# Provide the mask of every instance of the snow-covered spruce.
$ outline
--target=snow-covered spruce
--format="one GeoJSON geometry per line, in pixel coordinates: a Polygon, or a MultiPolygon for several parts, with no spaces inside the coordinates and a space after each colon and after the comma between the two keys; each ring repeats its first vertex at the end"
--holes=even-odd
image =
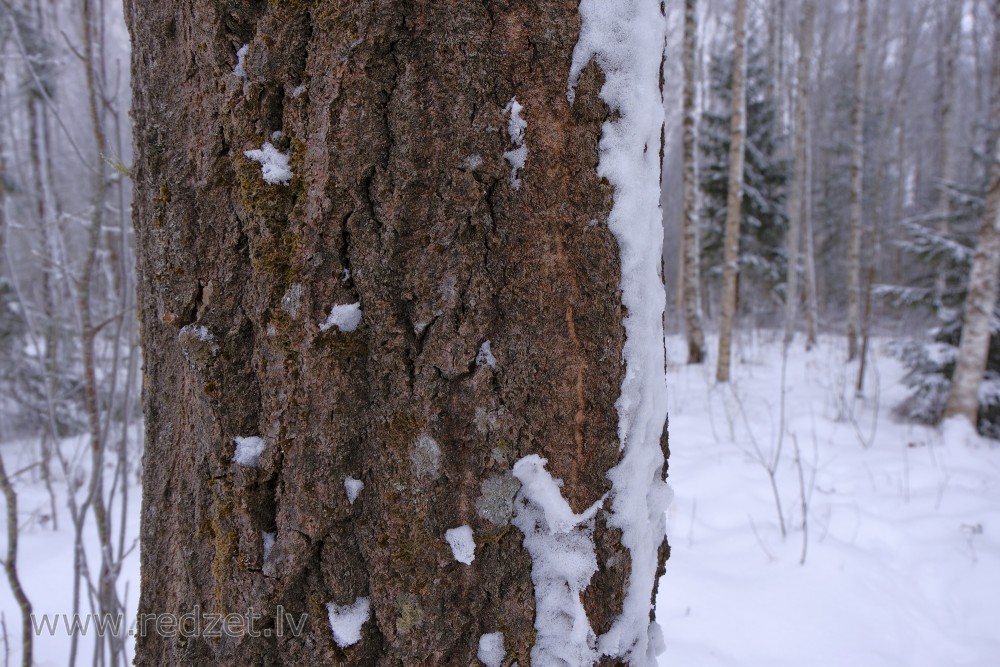
{"type": "Polygon", "coordinates": [[[270,141],[266,141],[261,149],[248,150],[244,152],[245,156],[261,165],[263,179],[268,183],[274,185],[280,184],[288,185],[293,176],[289,163],[289,155],[278,150],[270,141]]]}
{"type": "Polygon", "coordinates": [[[370,597],[358,597],[353,604],[340,606],[333,602],[327,603],[328,617],[334,640],[339,647],[343,648],[351,646],[359,642],[361,638],[361,631],[363,626],[368,620],[370,616],[370,597]]]}
{"type": "Polygon", "coordinates": [[[663,647],[659,627],[649,621],[650,595],[655,582],[657,555],[665,530],[664,512],[673,494],[661,477],[663,458],[659,443],[666,416],[666,390],[662,319],[665,295],[660,276],[662,229],[659,150],[664,111],[659,84],[666,26],[660,0],[581,0],[581,35],[575,47],[569,79],[568,100],[574,102],[576,83],[586,65],[594,59],[606,75],[600,98],[618,115],[603,125],[598,174],[608,179],[616,191],[608,224],[620,247],[622,300],[628,314],[624,321],[626,340],[623,354],[626,372],[617,406],[623,459],[607,476],[612,483],[610,526],[619,528],[632,563],[622,613],[599,639],[598,652],[640,666],[656,664],[655,656],[663,647]]]}
{"type": "Polygon", "coordinates": [[[355,303],[351,304],[338,304],[333,306],[326,320],[319,327],[320,331],[324,332],[334,327],[340,331],[347,333],[355,331],[361,320],[362,314],[360,303],[355,303]]]}
{"type": "Polygon", "coordinates": [[[519,190],[522,182],[519,176],[520,171],[524,168],[528,153],[528,149],[525,143],[527,123],[520,115],[524,107],[513,97],[503,111],[508,117],[508,135],[515,148],[504,153],[504,157],[511,166],[511,185],[514,190],[519,190]]]}
{"type": "Polygon", "coordinates": [[[546,460],[536,455],[529,455],[519,460],[513,467],[513,475],[523,484],[515,500],[515,515],[512,522],[524,535],[524,546],[532,560],[532,580],[535,597],[535,642],[531,652],[531,664],[540,667],[561,667],[565,665],[591,665],[599,658],[597,638],[588,620],[581,596],[597,569],[592,520],[604,501],[604,497],[582,513],[576,515],[560,492],[561,481],[553,479],[545,468],[546,460]]]}
{"type": "Polygon", "coordinates": [[[475,560],[475,543],[472,529],[467,525],[463,525],[455,528],[449,529],[445,532],[445,538],[451,549],[455,560],[466,565],[470,565],[475,560]]]}
{"type": "Polygon", "coordinates": [[[261,438],[257,436],[251,436],[247,437],[235,437],[236,448],[234,453],[233,460],[236,464],[248,467],[258,467],[259,463],[259,459],[265,447],[265,441],[261,438]]]}

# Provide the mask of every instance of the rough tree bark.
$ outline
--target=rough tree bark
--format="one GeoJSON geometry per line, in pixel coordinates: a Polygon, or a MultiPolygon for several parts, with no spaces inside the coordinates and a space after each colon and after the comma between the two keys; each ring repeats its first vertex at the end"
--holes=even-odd
{"type": "Polygon", "coordinates": [[[697,111],[696,106],[697,0],[685,0],[684,67],[684,98],[683,177],[684,183],[682,225],[682,293],[688,342],[688,363],[697,364],[703,362],[705,355],[705,341],[702,318],[699,229],[697,203],[697,146],[696,125],[697,111]]]}
{"type": "MultiPolygon", "coordinates": [[[[970,276],[960,345],[945,415],[965,418],[973,427],[977,426],[979,403],[979,390],[986,368],[998,293],[998,280],[1000,276],[1000,48],[994,46],[993,81],[991,120],[991,138],[987,153],[993,157],[985,210],[970,276]]],[[[993,0],[994,23],[1000,27],[1000,0],[993,0]]]]}
{"type": "Polygon", "coordinates": [[[860,311],[861,243],[863,219],[864,125],[866,37],[867,25],[867,0],[858,0],[854,73],[855,85],[852,109],[852,146],[850,216],[848,246],[848,282],[847,326],[848,360],[854,360],[858,353],[858,342],[860,334],[860,311]]]}
{"type": "Polygon", "coordinates": [[[719,347],[716,374],[717,382],[728,382],[730,375],[733,322],[736,308],[739,266],[738,261],[740,228],[743,196],[743,173],[744,169],[746,124],[745,83],[747,63],[746,52],[746,0],[736,0],[734,23],[734,50],[731,117],[731,138],[727,200],[727,212],[725,226],[723,280],[721,295],[719,347]]]}
{"type": "MultiPolygon", "coordinates": [[[[627,325],[618,245],[607,224],[616,191],[597,172],[602,126],[619,118],[599,97],[605,74],[595,60],[586,66],[568,103],[567,78],[582,22],[577,0],[545,0],[535,3],[332,2],[308,1],[229,3],[214,0],[128,1],[125,6],[132,36],[136,157],[134,170],[146,417],[140,613],[259,613],[272,636],[164,637],[149,629],[138,639],[136,665],[475,665],[481,635],[502,631],[506,664],[528,665],[536,635],[532,561],[512,520],[524,500],[511,466],[527,455],[540,454],[575,514],[600,505],[591,529],[598,566],[581,598],[589,623],[603,642],[631,595],[649,600],[650,592],[628,588],[635,562],[612,518],[607,474],[622,458],[616,402],[627,379],[621,362],[627,325]],[[327,613],[368,599],[371,611],[355,642],[333,636],[327,613]],[[477,545],[471,566],[457,561],[444,535],[468,524],[477,545]],[[309,614],[302,636],[293,637],[283,615],[309,614]],[[352,504],[344,490],[349,477],[365,484],[352,504]],[[353,304],[360,304],[360,323],[350,322],[353,304]]],[[[645,638],[600,659],[600,664],[645,664],[645,638]]],[[[645,424],[658,458],[667,445],[661,420],[645,424]]],[[[664,540],[656,560],[661,568],[669,550],[664,540]]],[[[653,0],[625,5],[661,8],[653,0]]]]}

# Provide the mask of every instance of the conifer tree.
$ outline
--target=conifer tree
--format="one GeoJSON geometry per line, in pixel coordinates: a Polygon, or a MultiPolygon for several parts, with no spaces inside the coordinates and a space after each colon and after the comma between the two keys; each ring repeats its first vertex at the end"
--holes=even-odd
{"type": "MultiPolygon", "coordinates": [[[[766,51],[752,38],[749,45],[746,85],[746,145],[743,175],[744,191],[740,224],[739,254],[740,291],[752,299],[741,299],[742,303],[769,302],[775,307],[780,304],[787,263],[784,243],[788,222],[785,210],[786,186],[790,176],[790,166],[783,141],[776,101],[770,95],[766,51]]],[[[702,119],[700,148],[702,152],[701,183],[704,206],[703,211],[702,268],[709,283],[717,282],[722,272],[724,229],[728,191],[728,169],[731,86],[733,61],[730,53],[715,53],[711,68],[711,85],[712,103],[702,119]]]]}

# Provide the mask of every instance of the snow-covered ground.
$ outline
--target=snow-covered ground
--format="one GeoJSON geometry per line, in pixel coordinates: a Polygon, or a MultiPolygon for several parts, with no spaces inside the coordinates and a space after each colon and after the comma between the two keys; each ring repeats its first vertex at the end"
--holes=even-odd
{"type": "MultiPolygon", "coordinates": [[[[65,667],[70,649],[70,640],[62,618],[72,610],[74,532],[67,508],[66,484],[54,463],[56,481],[53,486],[57,496],[58,530],[52,530],[50,498],[35,469],[25,469],[38,460],[37,442],[9,442],[1,444],[8,474],[25,471],[14,480],[18,493],[18,511],[21,529],[19,541],[18,566],[21,581],[39,624],[43,615],[58,622],[55,632],[44,632],[33,641],[35,667],[65,667]]],[[[138,539],[141,492],[134,472],[130,476],[126,508],[124,549],[129,552],[123,562],[118,584],[119,595],[130,612],[123,621],[125,630],[133,620],[138,601],[139,575],[138,539]]],[[[21,646],[20,636],[21,614],[5,577],[0,571],[0,610],[6,624],[11,664],[20,664],[21,646]]],[[[82,482],[86,474],[89,453],[87,437],[81,436],[63,440],[60,447],[77,472],[77,481],[82,482]]],[[[96,568],[100,563],[99,543],[93,518],[90,512],[84,531],[84,541],[89,567],[96,568]]],[[[90,664],[95,636],[91,627],[79,639],[77,664],[90,664]]],[[[113,517],[116,549],[118,545],[117,535],[121,524],[122,497],[119,493],[109,511],[113,517]]],[[[0,557],[6,556],[7,540],[6,506],[0,497],[4,512],[0,519],[0,557]]],[[[82,619],[91,611],[84,583],[80,608],[82,619]]],[[[129,429],[132,442],[139,436],[138,427],[129,429]]],[[[106,473],[108,481],[114,475],[109,463],[106,473]]],[[[132,641],[127,641],[130,661],[133,654],[132,641]]],[[[0,636],[0,658],[6,649],[0,636]]],[[[84,492],[82,485],[77,498],[82,499],[84,492]]]]}
{"type": "MultiPolygon", "coordinates": [[[[854,399],[855,364],[845,365],[843,339],[829,338],[807,355],[796,340],[787,363],[785,418],[781,416],[781,345],[773,334],[745,333],[738,337],[732,386],[714,385],[714,355],[705,366],[685,366],[683,341],[668,338],[671,481],[676,496],[667,516],[673,553],[660,587],[658,616],[668,643],[660,664],[675,667],[841,667],[1000,666],[1000,449],[989,443],[942,436],[939,430],[894,421],[890,409],[903,397],[902,368],[877,345],[863,398],[854,399]],[[782,421],[787,425],[775,476],[789,535],[783,539],[765,462],[773,458],[782,421]],[[803,566],[802,497],[795,458],[797,443],[807,501],[808,548],[803,566]]],[[[20,568],[37,613],[67,611],[70,600],[72,532],[66,518],[55,533],[43,518],[49,503],[43,487],[26,472],[20,477],[22,534],[20,568]]],[[[39,666],[64,666],[69,642],[61,632],[36,639],[36,659],[39,666]]],[[[0,603],[16,659],[20,616],[5,580],[0,579],[0,603]]],[[[120,587],[133,610],[138,592],[138,557],[134,552],[127,560],[120,587]]],[[[25,444],[6,443],[3,451],[12,472],[31,462],[33,455],[25,444]]],[[[138,535],[138,490],[132,486],[128,523],[130,536],[138,535]]],[[[89,660],[90,646],[81,645],[81,660],[89,660]]]]}
{"type": "Polygon", "coordinates": [[[657,614],[668,644],[660,665],[766,667],[1000,666],[1000,447],[958,435],[894,420],[890,410],[905,396],[900,365],[877,344],[863,398],[853,398],[857,364],[847,364],[843,338],[829,338],[807,355],[800,340],[790,349],[785,387],[786,413],[782,421],[781,344],[775,335],[748,332],[738,339],[731,387],[714,384],[714,353],[705,366],[686,366],[683,340],[668,338],[670,441],[670,481],[676,496],[667,518],[672,554],[660,586],[657,614]],[[782,422],[787,426],[775,477],[789,534],[783,539],[765,461],[773,460],[782,422]],[[803,543],[802,486],[806,490],[808,541],[805,564],[800,566],[803,543]],[[795,459],[796,442],[801,456],[804,484],[800,485],[795,459]]]}

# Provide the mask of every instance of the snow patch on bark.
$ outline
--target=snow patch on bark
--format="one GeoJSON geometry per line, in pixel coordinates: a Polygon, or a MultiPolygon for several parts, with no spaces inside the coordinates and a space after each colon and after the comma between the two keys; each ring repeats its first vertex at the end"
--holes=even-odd
{"type": "MultiPolygon", "coordinates": [[[[218,354],[219,348],[215,338],[206,326],[201,325],[189,324],[181,328],[178,334],[178,340],[182,342],[189,341],[197,341],[203,345],[213,356],[218,354]]],[[[188,357],[188,348],[185,348],[185,353],[188,357]]]]}
{"type": "Polygon", "coordinates": [[[346,333],[355,331],[360,322],[362,315],[360,303],[355,303],[351,304],[338,304],[333,306],[325,322],[319,325],[320,332],[324,332],[335,327],[339,330],[346,333]]]}
{"type": "Polygon", "coordinates": [[[532,559],[532,579],[536,603],[535,621],[536,637],[531,653],[531,664],[540,667],[560,667],[564,665],[590,665],[597,661],[597,638],[590,624],[580,597],[597,569],[592,520],[603,503],[604,497],[581,514],[574,513],[560,490],[562,482],[553,478],[545,468],[547,461],[537,455],[529,455],[519,460],[513,467],[513,474],[522,484],[516,499],[513,523],[524,535],[524,546],[532,559]]]}
{"type": "Polygon", "coordinates": [[[249,44],[244,44],[236,51],[237,62],[233,70],[232,74],[246,81],[248,78],[247,72],[245,70],[245,59],[249,51],[249,44]]]}
{"type": "Polygon", "coordinates": [[[466,157],[462,164],[463,168],[469,171],[475,171],[482,167],[483,163],[482,157],[478,154],[473,154],[466,157]]]}
{"type": "Polygon", "coordinates": [[[476,360],[477,365],[483,366],[484,365],[490,368],[495,368],[497,363],[491,349],[491,342],[487,339],[481,346],[477,355],[476,360]]]}
{"type": "Polygon", "coordinates": [[[503,660],[506,655],[506,651],[504,643],[505,639],[503,632],[486,633],[480,637],[478,647],[477,658],[487,667],[501,667],[503,660]]]}
{"type": "Polygon", "coordinates": [[[353,505],[356,500],[365,486],[364,482],[358,479],[349,476],[345,478],[344,483],[345,491],[349,504],[353,505]]]}
{"type": "Polygon", "coordinates": [[[573,53],[567,99],[573,104],[576,84],[585,66],[594,59],[606,77],[600,96],[616,115],[603,126],[598,175],[608,179],[615,189],[614,204],[607,222],[619,245],[622,267],[622,300],[628,314],[624,321],[626,340],[622,357],[627,368],[617,406],[623,460],[607,475],[612,484],[609,526],[619,528],[632,565],[622,613],[599,641],[599,654],[625,660],[634,665],[654,665],[661,645],[657,626],[649,621],[651,592],[655,584],[658,550],[665,532],[664,512],[673,494],[661,477],[664,460],[659,444],[666,417],[666,390],[662,319],[665,297],[660,272],[660,251],[663,233],[660,205],[660,144],[664,115],[659,81],[666,28],[660,0],[580,0],[581,33],[573,53]]]}
{"type": "Polygon", "coordinates": [[[469,565],[475,560],[475,543],[472,529],[467,524],[459,527],[448,529],[445,533],[445,538],[449,545],[456,561],[469,565]]]}
{"type": "Polygon", "coordinates": [[[370,616],[370,597],[359,597],[353,604],[340,606],[333,602],[327,603],[328,617],[334,639],[338,646],[342,648],[352,646],[360,641],[362,627],[368,620],[370,616]]]}
{"type": "Polygon", "coordinates": [[[519,190],[522,182],[518,173],[525,167],[528,151],[525,141],[527,122],[520,116],[523,106],[513,97],[502,112],[508,116],[508,134],[511,141],[514,145],[515,149],[504,153],[504,157],[511,166],[511,185],[513,189],[519,190]]]}
{"type": "Polygon", "coordinates": [[[261,438],[257,436],[252,436],[248,437],[235,437],[236,449],[233,457],[233,461],[240,465],[248,467],[258,467],[259,463],[259,459],[265,447],[265,441],[261,438]]]}
{"type": "Polygon", "coordinates": [[[268,183],[274,185],[280,184],[288,185],[293,176],[289,163],[289,155],[278,150],[270,141],[266,141],[261,149],[248,150],[244,152],[245,156],[261,165],[263,179],[268,183]]]}
{"type": "Polygon", "coordinates": [[[263,560],[267,560],[269,557],[276,540],[276,532],[262,532],[262,546],[263,560]]]}

